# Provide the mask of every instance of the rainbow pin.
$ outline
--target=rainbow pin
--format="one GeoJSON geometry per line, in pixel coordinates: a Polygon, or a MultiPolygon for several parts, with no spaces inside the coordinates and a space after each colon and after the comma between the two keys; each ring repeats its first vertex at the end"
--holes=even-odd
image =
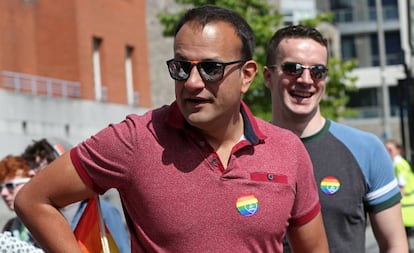
{"type": "Polygon", "coordinates": [[[236,205],[238,212],[244,216],[251,216],[255,214],[258,210],[258,200],[254,195],[250,194],[244,194],[237,198],[236,205]]]}
{"type": "Polygon", "coordinates": [[[327,176],[321,180],[320,187],[321,191],[328,195],[332,195],[338,192],[340,188],[340,184],[339,180],[335,177],[331,176],[327,176]]]}

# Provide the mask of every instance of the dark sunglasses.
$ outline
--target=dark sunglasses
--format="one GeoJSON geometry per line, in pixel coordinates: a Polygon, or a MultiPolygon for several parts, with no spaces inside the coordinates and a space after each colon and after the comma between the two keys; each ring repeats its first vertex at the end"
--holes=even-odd
{"type": "Polygon", "coordinates": [[[217,82],[223,79],[224,74],[224,70],[226,66],[238,63],[243,63],[248,60],[240,60],[228,62],[201,61],[184,61],[172,59],[171,60],[166,61],[171,78],[178,81],[184,81],[188,79],[193,67],[196,66],[199,73],[203,81],[208,82],[217,82]]]}
{"type": "Polygon", "coordinates": [[[30,181],[30,178],[21,178],[13,180],[12,180],[2,184],[0,184],[0,192],[2,191],[4,187],[11,193],[13,192],[15,188],[19,185],[24,184],[30,181]]]}
{"type": "MultiPolygon", "coordinates": [[[[286,63],[281,64],[281,68],[284,73],[288,75],[297,77],[301,76],[303,72],[306,68],[310,70],[311,77],[315,79],[321,79],[325,78],[328,70],[324,65],[318,65],[306,66],[299,63],[286,62],[286,63]]],[[[271,65],[267,67],[278,67],[275,65],[271,65]]]]}

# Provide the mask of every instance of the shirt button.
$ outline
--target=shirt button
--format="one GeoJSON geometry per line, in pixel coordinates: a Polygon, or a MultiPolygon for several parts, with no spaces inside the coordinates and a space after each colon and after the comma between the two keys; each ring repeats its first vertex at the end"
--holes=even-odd
{"type": "Polygon", "coordinates": [[[273,174],[269,173],[267,176],[268,180],[271,181],[273,180],[274,176],[273,174]]]}
{"type": "Polygon", "coordinates": [[[217,165],[217,158],[215,157],[213,157],[211,161],[214,165],[217,165]]]}

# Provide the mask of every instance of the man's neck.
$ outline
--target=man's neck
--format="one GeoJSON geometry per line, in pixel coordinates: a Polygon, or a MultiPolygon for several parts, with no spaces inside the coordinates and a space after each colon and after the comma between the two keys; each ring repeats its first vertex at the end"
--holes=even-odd
{"type": "Polygon", "coordinates": [[[278,126],[289,130],[296,134],[298,137],[302,138],[314,135],[322,129],[325,125],[326,119],[319,114],[315,114],[313,117],[309,118],[304,117],[302,118],[290,118],[278,117],[274,117],[272,121],[273,124],[278,126]]]}
{"type": "Polygon", "coordinates": [[[230,143],[234,144],[238,142],[243,134],[244,126],[243,119],[240,113],[233,119],[229,120],[228,124],[221,124],[221,126],[215,129],[209,129],[209,131],[204,131],[203,134],[206,139],[212,147],[216,150],[222,145],[226,143],[230,143]]]}
{"type": "Polygon", "coordinates": [[[208,132],[213,134],[204,133],[205,138],[209,144],[215,151],[219,157],[224,169],[226,169],[228,164],[230,155],[233,148],[243,137],[244,127],[243,119],[240,113],[236,119],[230,121],[226,128],[222,128],[218,131],[208,132]]]}

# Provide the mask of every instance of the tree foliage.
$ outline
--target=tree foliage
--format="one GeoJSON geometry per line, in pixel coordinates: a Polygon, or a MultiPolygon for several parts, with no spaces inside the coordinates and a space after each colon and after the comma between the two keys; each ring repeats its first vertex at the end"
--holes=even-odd
{"type": "MultiPolygon", "coordinates": [[[[270,91],[265,87],[262,72],[264,62],[265,63],[267,43],[280,25],[281,27],[282,15],[277,12],[275,7],[271,6],[266,0],[246,0],[242,1],[236,0],[174,0],[181,8],[175,13],[158,13],[159,22],[164,26],[163,36],[173,36],[175,27],[180,17],[188,8],[209,4],[217,5],[234,10],[241,14],[251,26],[255,34],[256,48],[254,58],[257,62],[259,66],[258,75],[251,86],[249,91],[243,98],[254,114],[266,120],[270,120],[271,116],[271,104],[270,91]]],[[[321,104],[321,110],[325,116],[332,119],[351,114],[353,112],[348,109],[345,106],[348,101],[345,91],[354,87],[353,85],[356,79],[348,74],[356,65],[355,61],[343,62],[339,59],[331,58],[329,65],[327,92],[328,94],[321,104]]],[[[332,14],[327,13],[320,15],[314,19],[304,20],[304,24],[315,27],[319,23],[332,18],[332,14]]]]}

